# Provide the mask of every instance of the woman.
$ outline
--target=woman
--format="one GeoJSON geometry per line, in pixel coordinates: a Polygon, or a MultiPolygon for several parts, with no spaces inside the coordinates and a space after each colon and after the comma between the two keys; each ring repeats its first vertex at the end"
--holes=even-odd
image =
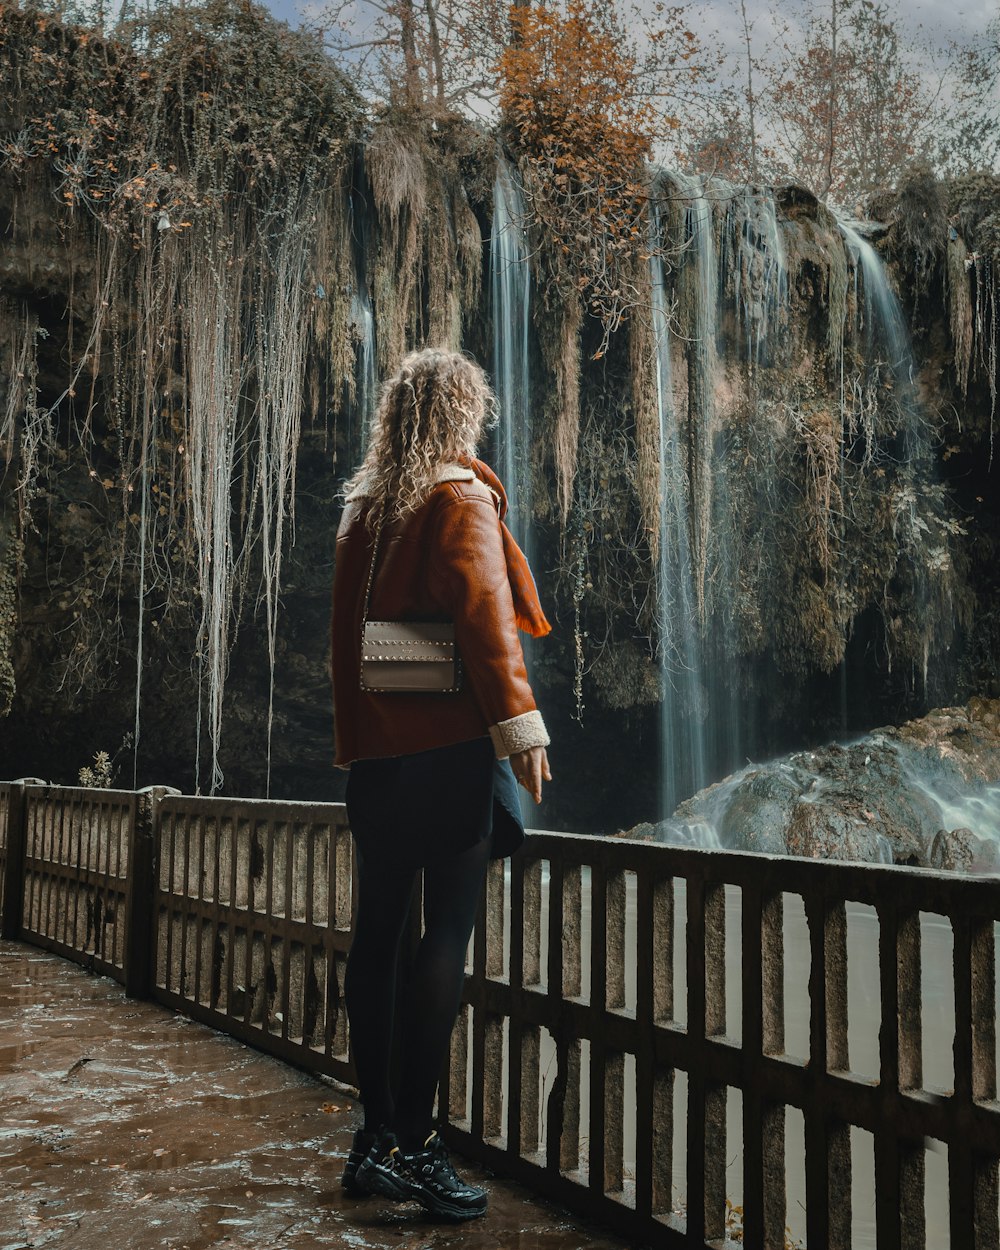
{"type": "Polygon", "coordinates": [[[439,1217],[467,1220],[486,1212],[487,1193],[458,1179],[432,1123],[433,1101],[461,998],[465,958],[489,858],[511,854],[524,839],[514,778],[539,802],[543,780],[551,780],[545,748],[549,740],[528,683],[517,627],[539,636],[549,632],[526,561],[501,521],[507,503],[499,480],[473,456],[494,402],[482,370],[460,354],[428,349],[410,354],[382,390],[364,463],[346,488],[346,505],[338,533],[333,597],[332,654],[337,765],[350,768],[346,802],[359,871],[356,927],[345,978],[345,996],[364,1115],[341,1181],[347,1191],[417,1201],[439,1217]],[[459,689],[445,693],[387,693],[361,688],[361,639],[364,621],[452,621],[462,675],[459,689]],[[389,1086],[398,948],[416,875],[423,868],[424,930],[408,982],[400,1029],[401,1072],[397,1090],[389,1086]]]}

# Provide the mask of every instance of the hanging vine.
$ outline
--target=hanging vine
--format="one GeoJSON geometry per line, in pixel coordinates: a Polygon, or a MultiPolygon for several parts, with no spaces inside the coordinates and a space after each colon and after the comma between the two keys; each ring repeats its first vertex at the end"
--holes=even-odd
{"type": "MultiPolygon", "coordinates": [[[[321,394],[305,388],[307,349],[316,342],[318,292],[323,290],[321,333],[348,322],[351,287],[337,276],[344,260],[340,249],[318,248],[319,207],[330,194],[345,194],[342,172],[360,111],[356,96],[316,43],[276,22],[261,8],[209,0],[191,7],[155,6],[146,17],[120,22],[113,40],[63,27],[43,13],[0,7],[0,91],[19,100],[0,144],[0,160],[26,184],[31,167],[46,166],[66,231],[91,235],[97,259],[89,290],[76,293],[92,302],[92,329],[83,351],[72,361],[68,389],[43,417],[20,418],[21,476],[28,472],[46,420],[67,414],[111,510],[120,510],[117,580],[133,582],[137,601],[135,748],[139,746],[143,644],[150,614],[195,608],[199,775],[203,727],[208,745],[207,786],[213,793],[223,781],[219,759],[228,659],[254,589],[264,614],[271,675],[267,744],[273,722],[273,684],[282,560],[294,527],[295,463],[303,411],[319,416],[321,394]],[[96,405],[106,399],[117,466],[109,473],[97,437],[96,405]]],[[[352,364],[341,351],[328,373],[338,389],[352,364]]],[[[7,406],[24,407],[13,389],[7,406]]],[[[6,446],[10,412],[0,430],[6,446]]]]}

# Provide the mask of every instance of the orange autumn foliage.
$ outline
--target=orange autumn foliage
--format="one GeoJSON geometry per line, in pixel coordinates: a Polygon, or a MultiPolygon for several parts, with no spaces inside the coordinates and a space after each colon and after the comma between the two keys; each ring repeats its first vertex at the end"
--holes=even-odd
{"type": "Polygon", "coordinates": [[[500,105],[511,143],[523,160],[530,202],[556,251],[572,263],[557,266],[557,285],[584,293],[591,311],[603,321],[606,342],[633,302],[628,276],[636,251],[647,246],[642,215],[647,196],[642,174],[664,120],[638,90],[637,60],[618,36],[610,7],[587,0],[569,0],[563,12],[548,6],[511,5],[512,39],[499,61],[500,105]]]}

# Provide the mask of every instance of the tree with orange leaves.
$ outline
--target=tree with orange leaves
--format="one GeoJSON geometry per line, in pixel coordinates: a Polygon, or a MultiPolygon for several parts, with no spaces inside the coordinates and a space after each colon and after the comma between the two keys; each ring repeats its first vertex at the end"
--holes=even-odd
{"type": "Polygon", "coordinates": [[[567,261],[556,270],[560,284],[576,288],[606,331],[600,351],[640,294],[633,286],[634,258],[649,247],[644,211],[647,194],[643,169],[661,139],[678,127],[677,118],[660,103],[674,75],[694,84],[700,73],[698,40],[684,25],[684,9],[659,8],[660,26],[648,33],[644,56],[627,36],[615,4],[596,0],[567,0],[564,6],[511,5],[510,16],[512,37],[498,64],[499,101],[507,141],[524,163],[529,202],[553,246],[567,261]]]}

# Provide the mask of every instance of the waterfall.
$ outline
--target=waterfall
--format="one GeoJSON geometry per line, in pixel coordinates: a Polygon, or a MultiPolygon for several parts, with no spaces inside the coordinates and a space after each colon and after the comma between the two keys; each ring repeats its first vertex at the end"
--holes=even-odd
{"type": "Polygon", "coordinates": [[[507,522],[522,549],[531,560],[531,519],[533,506],[531,472],[532,458],[529,351],[530,299],[530,270],[524,228],[526,211],[520,187],[509,164],[501,158],[497,168],[493,195],[494,214],[490,246],[493,337],[493,384],[500,404],[499,451],[499,470],[507,492],[510,509],[507,522]]]}
{"type": "Polygon", "coordinates": [[[671,177],[685,204],[682,236],[684,252],[680,273],[682,330],[687,341],[688,409],[687,471],[690,493],[691,549],[696,607],[700,621],[707,619],[705,597],[713,482],[711,461],[714,432],[714,403],[718,306],[718,279],[712,209],[701,178],[672,173],[671,177]]]}
{"type": "Polygon", "coordinates": [[[847,243],[849,255],[854,263],[854,290],[860,331],[865,337],[868,360],[873,369],[886,365],[891,374],[891,384],[903,415],[907,459],[916,461],[927,453],[923,416],[915,389],[916,371],[908,327],[898,298],[890,282],[887,269],[879,254],[854,223],[839,221],[838,225],[847,243]]]}
{"type": "Polygon", "coordinates": [[[734,279],[734,297],[743,332],[746,357],[756,365],[769,363],[773,356],[775,335],[787,313],[788,279],[783,232],[778,221],[773,191],[749,187],[732,198],[727,220],[727,242],[731,238],[735,250],[734,279]]]}
{"type": "Polygon", "coordinates": [[[695,610],[688,526],[687,479],[673,393],[666,278],[662,247],[662,216],[659,202],[653,202],[653,234],[650,259],[659,445],[659,532],[657,590],[661,700],[660,775],[662,816],[669,816],[682,799],[705,786],[708,780],[706,757],[699,637],[695,610]]]}
{"type": "MultiPolygon", "coordinates": [[[[684,249],[678,280],[681,320],[680,333],[687,346],[687,418],[686,435],[693,603],[702,643],[702,670],[704,674],[705,724],[700,730],[704,753],[715,776],[730,771],[743,761],[748,739],[749,711],[741,694],[737,662],[736,597],[739,584],[732,505],[728,483],[729,466],[726,440],[716,412],[717,387],[722,379],[718,350],[720,311],[720,271],[713,211],[714,202],[723,196],[734,197],[734,191],[725,184],[674,174],[670,177],[685,204],[680,238],[684,249]]],[[[769,284],[777,296],[782,265],[768,261],[769,284]]],[[[765,234],[762,229],[753,235],[754,248],[765,234]]],[[[771,240],[779,239],[776,217],[771,240]]]]}
{"type": "Polygon", "coordinates": [[[877,251],[852,223],[842,220],[838,224],[847,242],[849,251],[855,263],[855,292],[857,296],[861,327],[868,336],[871,349],[876,351],[875,328],[880,331],[880,344],[888,354],[888,364],[895,380],[905,394],[912,388],[914,368],[909,334],[899,301],[889,282],[887,271],[877,251]],[[863,279],[861,292],[856,288],[859,272],[863,279]]]}
{"type": "Polygon", "coordinates": [[[355,410],[360,415],[361,425],[360,449],[363,454],[366,447],[377,396],[375,325],[367,282],[361,272],[351,299],[350,317],[357,345],[356,353],[356,397],[355,410]]]}
{"type": "Polygon", "coordinates": [[[662,258],[653,256],[653,314],[657,327],[661,446],[661,539],[658,604],[661,626],[662,739],[661,788],[666,813],[710,779],[740,766],[756,738],[754,709],[743,692],[738,660],[737,599],[740,578],[729,477],[743,468],[730,462],[729,440],[716,405],[725,379],[720,353],[723,287],[732,304],[739,356],[748,363],[751,380],[755,369],[771,366],[779,355],[780,332],[788,317],[789,283],[784,233],[772,192],[759,188],[736,188],[720,181],[670,173],[664,192],[679,203],[674,225],[682,252],[677,261],[678,332],[687,360],[687,414],[674,415],[670,384],[662,258]],[[715,201],[728,200],[721,237],[717,246],[715,201]]]}
{"type": "Polygon", "coordinates": [[[356,438],[353,429],[348,430],[348,448],[355,448],[363,456],[367,446],[371,423],[378,397],[377,352],[375,323],[369,285],[369,260],[372,244],[372,222],[367,181],[362,162],[355,172],[355,180],[348,197],[348,204],[354,275],[349,318],[355,345],[355,399],[353,410],[360,421],[360,436],[356,438]]]}
{"type": "Polygon", "coordinates": [[[947,538],[942,546],[940,532],[934,537],[938,548],[928,551],[932,533],[918,497],[934,480],[928,423],[916,388],[916,370],[909,331],[900,302],[891,284],[883,260],[855,223],[840,221],[839,225],[854,264],[855,296],[860,331],[864,334],[869,366],[878,371],[885,364],[891,373],[887,383],[898,406],[902,439],[901,469],[907,470],[893,500],[894,524],[901,550],[907,553],[912,575],[914,607],[921,627],[923,689],[927,693],[932,641],[935,633],[934,611],[951,611],[948,577],[940,576],[947,567],[947,538]],[[858,290],[859,275],[863,286],[858,290]]]}

